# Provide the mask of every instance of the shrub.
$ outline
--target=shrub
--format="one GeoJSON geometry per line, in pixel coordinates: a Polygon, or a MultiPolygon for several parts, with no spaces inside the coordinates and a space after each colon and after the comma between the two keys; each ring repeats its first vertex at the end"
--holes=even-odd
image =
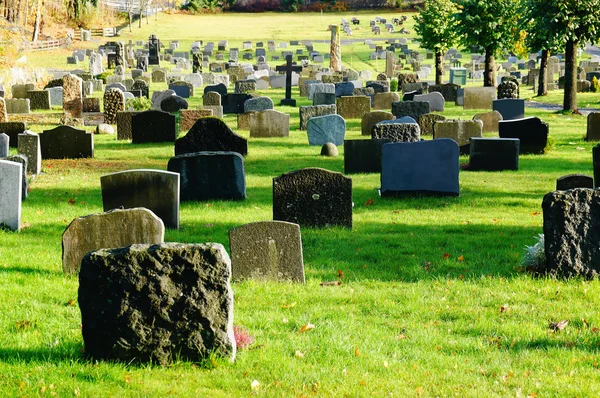
{"type": "Polygon", "coordinates": [[[151,100],[143,96],[139,97],[133,98],[126,100],[126,109],[130,109],[136,111],[143,111],[151,109],[152,104],[151,100]]]}
{"type": "Polygon", "coordinates": [[[100,74],[95,76],[95,79],[99,79],[103,81],[104,84],[106,84],[106,77],[110,75],[113,75],[113,72],[109,71],[106,71],[100,74]]]}
{"type": "Polygon", "coordinates": [[[395,92],[398,91],[398,79],[396,78],[392,78],[390,81],[390,90],[391,92],[395,92]]]}
{"type": "Polygon", "coordinates": [[[544,234],[540,234],[536,237],[537,241],[534,245],[525,247],[525,253],[520,263],[527,269],[540,270],[545,266],[546,261],[544,239],[544,234]]]}
{"type": "Polygon", "coordinates": [[[590,91],[596,93],[596,92],[600,92],[600,83],[596,77],[595,75],[592,79],[591,84],[590,91]]]}

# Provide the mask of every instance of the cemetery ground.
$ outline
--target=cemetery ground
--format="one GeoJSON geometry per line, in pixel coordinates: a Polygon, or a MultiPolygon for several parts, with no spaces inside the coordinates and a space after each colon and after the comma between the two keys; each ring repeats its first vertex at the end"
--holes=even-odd
{"type": "MultiPolygon", "coordinates": [[[[44,160],[43,173],[32,181],[30,195],[24,203],[21,232],[1,231],[0,262],[0,393],[4,396],[247,396],[251,394],[270,396],[596,396],[600,394],[600,318],[597,308],[599,281],[565,280],[534,276],[520,264],[525,245],[532,245],[542,229],[541,203],[543,195],[555,189],[556,178],[571,173],[592,174],[592,142],[585,142],[586,117],[526,108],[526,116],[537,116],[549,124],[553,145],[546,155],[520,155],[518,171],[490,172],[460,171],[460,197],[430,198],[379,198],[379,174],[352,174],[353,229],[333,228],[321,229],[301,228],[307,285],[252,281],[233,283],[235,301],[234,324],[255,341],[239,351],[234,365],[214,356],[202,363],[176,362],[167,367],[88,361],[82,358],[81,316],[77,303],[78,278],[62,274],[60,236],[74,218],[102,211],[100,175],[129,169],[146,168],[165,170],[173,151],[173,144],[133,144],[96,134],[94,159],[44,160]],[[570,321],[564,330],[554,331],[548,325],[565,320],[570,321]]],[[[337,158],[320,157],[320,147],[308,146],[306,132],[299,130],[298,108],[276,106],[277,110],[291,114],[289,138],[249,139],[245,161],[247,200],[235,202],[218,201],[181,203],[180,230],[166,229],[165,242],[220,242],[228,249],[228,230],[246,223],[272,219],[272,178],[308,166],[343,172],[343,146],[337,158]]],[[[29,128],[37,133],[57,125],[60,111],[53,110],[42,123],[29,122],[29,128]]],[[[467,120],[477,113],[447,103],[443,116],[467,120]]],[[[347,120],[346,138],[362,139],[358,118],[347,120]]],[[[282,89],[259,92],[277,103],[285,95],[282,89]]],[[[248,139],[248,131],[237,130],[235,116],[225,115],[224,119],[233,130],[248,139]]],[[[580,100],[597,107],[597,94],[579,95],[580,100]]],[[[299,106],[310,104],[293,88],[299,106]]],[[[189,100],[191,109],[202,103],[200,95],[189,100]]],[[[153,83],[152,91],[167,87],[153,83]]]]}

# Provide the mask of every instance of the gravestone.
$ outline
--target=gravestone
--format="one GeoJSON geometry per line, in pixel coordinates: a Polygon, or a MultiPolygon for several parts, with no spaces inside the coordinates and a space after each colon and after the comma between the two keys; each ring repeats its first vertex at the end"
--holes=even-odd
{"type": "Polygon", "coordinates": [[[87,216],[74,219],[65,230],[62,236],[62,260],[63,272],[70,274],[79,272],[82,260],[86,253],[104,248],[119,248],[135,244],[159,244],[164,242],[164,223],[153,212],[145,208],[134,208],[130,209],[117,209],[102,213],[92,214],[87,216]]]}
{"type": "Polygon", "coordinates": [[[104,71],[102,61],[102,55],[98,53],[94,52],[92,52],[89,57],[89,71],[90,75],[95,76],[99,75],[104,71]]]}
{"type": "Polygon", "coordinates": [[[180,110],[180,130],[185,131],[190,129],[199,118],[213,116],[213,111],[209,109],[197,109],[189,110],[191,109],[180,110]]]}
{"type": "Polygon", "coordinates": [[[587,130],[586,139],[591,141],[600,140],[600,112],[590,112],[587,117],[587,130]]]}
{"type": "Polygon", "coordinates": [[[30,99],[5,99],[6,108],[7,114],[30,114],[30,99]]]}
{"type": "Polygon", "coordinates": [[[235,93],[241,94],[245,94],[255,92],[257,89],[256,85],[256,81],[252,79],[247,79],[249,80],[237,80],[235,83],[235,93]]]}
{"type": "Polygon", "coordinates": [[[220,119],[213,117],[199,118],[186,135],[182,138],[178,138],[175,142],[175,155],[198,152],[225,151],[231,151],[239,153],[244,156],[248,153],[248,144],[246,139],[237,135],[220,119]]]}
{"type": "Polygon", "coordinates": [[[149,87],[148,83],[144,80],[140,79],[136,79],[133,83],[131,90],[137,90],[141,91],[141,96],[142,96],[149,99],[149,87]]]}
{"type": "Polygon", "coordinates": [[[85,131],[76,129],[70,126],[62,125],[50,130],[44,130],[40,137],[40,143],[42,159],[87,158],[93,158],[94,154],[94,145],[93,134],[85,131]]]}
{"type": "Polygon", "coordinates": [[[179,174],[165,171],[144,169],[136,170],[128,170],[104,175],[100,177],[103,205],[104,211],[122,208],[126,209],[140,207],[149,209],[162,219],[166,227],[179,229],[179,198],[180,178],[179,174]]]}
{"type": "Polygon", "coordinates": [[[9,137],[10,141],[9,142],[10,147],[18,147],[18,135],[22,133],[26,130],[26,123],[22,122],[4,122],[0,124],[0,133],[5,134],[9,137]]]}
{"type": "Polygon", "coordinates": [[[158,40],[154,34],[149,37],[148,46],[148,65],[160,65],[160,59],[159,55],[161,44],[159,38],[158,40]]]}
{"type": "Polygon", "coordinates": [[[29,174],[36,175],[40,174],[41,170],[42,157],[41,152],[40,139],[39,135],[28,130],[26,130],[22,133],[18,134],[18,152],[26,156],[28,161],[27,164],[27,171],[29,174]]]}
{"type": "Polygon", "coordinates": [[[221,84],[205,86],[204,93],[203,97],[204,105],[222,105],[222,101],[223,97],[227,96],[227,88],[224,84],[220,83],[221,84]],[[219,94],[218,98],[215,94],[219,94]],[[218,104],[217,101],[217,97],[218,99],[218,104]]]}
{"type": "Polygon", "coordinates": [[[171,84],[168,87],[169,89],[174,91],[176,95],[182,98],[190,98],[191,94],[189,86],[185,85],[181,85],[171,84]]]}
{"type": "Polygon", "coordinates": [[[382,121],[375,124],[372,128],[371,135],[372,139],[389,139],[394,142],[416,142],[420,140],[420,129],[419,125],[413,122],[405,123],[395,120],[390,120],[388,121],[382,121]]]}
{"type": "Polygon", "coordinates": [[[3,133],[0,133],[0,158],[5,158],[9,156],[9,143],[10,139],[9,136],[3,133]]]}
{"type": "Polygon", "coordinates": [[[421,131],[421,135],[434,135],[434,127],[436,122],[446,120],[444,116],[437,114],[424,114],[419,117],[418,122],[421,131]]]}
{"type": "Polygon", "coordinates": [[[561,177],[557,179],[556,184],[556,190],[568,190],[578,188],[585,188],[594,189],[594,181],[593,177],[587,175],[581,174],[569,174],[561,177]]]}
{"type": "Polygon", "coordinates": [[[275,137],[288,137],[290,129],[290,114],[285,113],[270,109],[260,112],[255,112],[250,115],[250,124],[249,129],[250,133],[250,137],[262,138],[275,137]]]}
{"type": "Polygon", "coordinates": [[[446,102],[456,102],[458,91],[459,86],[455,84],[449,83],[447,84],[435,85],[431,85],[428,89],[429,93],[436,92],[440,92],[444,98],[446,102]]]}
{"type": "Polygon", "coordinates": [[[413,101],[418,102],[422,101],[429,102],[430,106],[430,111],[444,111],[445,100],[441,93],[436,92],[432,92],[427,94],[416,95],[413,97],[413,101]]]}
{"type": "Polygon", "coordinates": [[[371,139],[367,140],[344,140],[344,174],[365,173],[381,173],[381,156],[382,146],[387,143],[392,142],[390,139],[371,139]]]}
{"type": "Polygon", "coordinates": [[[335,85],[330,83],[311,83],[307,84],[307,95],[309,100],[312,100],[314,95],[319,92],[332,93],[336,94],[335,93],[335,85]]]}
{"type": "Polygon", "coordinates": [[[501,99],[493,101],[493,110],[499,112],[502,116],[502,120],[511,120],[520,119],[524,118],[525,108],[525,99],[516,99],[512,98],[510,99],[501,99]]]}
{"type": "Polygon", "coordinates": [[[338,82],[340,83],[335,83],[335,97],[351,96],[353,95],[354,85],[353,83],[349,82],[338,82]]]}
{"type": "Polygon", "coordinates": [[[543,229],[546,260],[545,267],[539,271],[563,277],[569,277],[580,276],[586,278],[594,278],[598,276],[600,269],[600,247],[597,243],[600,239],[599,219],[600,215],[600,190],[578,188],[572,190],[551,192],[545,195],[542,202],[544,220],[543,229]]]}
{"type": "Polygon", "coordinates": [[[504,119],[499,112],[494,110],[494,111],[478,114],[473,117],[473,120],[480,120],[483,124],[483,129],[482,127],[483,132],[498,132],[499,128],[499,122],[504,119]]]}
{"type": "Polygon", "coordinates": [[[175,91],[171,90],[168,89],[164,91],[155,91],[153,92],[151,101],[152,103],[152,109],[156,110],[160,110],[162,101],[167,98],[175,95],[175,91]]]}
{"type": "Polygon", "coordinates": [[[519,153],[520,143],[518,139],[512,138],[481,138],[473,137],[470,141],[470,156],[468,169],[474,171],[491,171],[518,170],[519,153]]]}
{"type": "Polygon", "coordinates": [[[336,99],[337,113],[345,119],[350,119],[357,118],[361,119],[365,114],[370,112],[371,104],[370,98],[365,96],[351,96],[347,97],[340,97],[336,99]]]}
{"type": "Polygon", "coordinates": [[[71,74],[68,74],[63,77],[63,112],[66,117],[71,118],[81,118],[83,111],[83,104],[82,100],[83,96],[82,87],[82,79],[75,75],[71,74]]]}
{"type": "Polygon", "coordinates": [[[298,224],[302,227],[323,227],[338,226],[352,228],[352,180],[341,174],[318,168],[307,168],[286,173],[273,179],[273,220],[286,221],[298,224]]]}
{"type": "Polygon", "coordinates": [[[244,158],[238,152],[197,152],[175,156],[169,160],[167,170],[180,174],[180,201],[237,200],[242,200],[246,198],[246,189],[244,165],[244,158]]]}
{"type": "Polygon", "coordinates": [[[332,143],[337,146],[344,144],[344,138],[346,130],[346,123],[343,117],[334,113],[330,115],[318,116],[309,119],[306,127],[309,145],[320,146],[324,145],[328,143],[332,143]]]}
{"type": "Polygon", "coordinates": [[[176,137],[176,120],[175,116],[165,112],[153,110],[143,111],[132,116],[132,143],[137,144],[141,143],[162,142],[173,142],[176,137]]]}
{"type": "Polygon", "coordinates": [[[363,117],[361,121],[361,134],[364,136],[371,136],[372,128],[375,124],[381,121],[392,120],[396,119],[394,115],[388,112],[382,111],[371,111],[373,112],[366,113],[363,117]]]}
{"type": "Polygon", "coordinates": [[[497,95],[495,87],[468,87],[463,89],[464,91],[464,99],[463,106],[465,110],[474,109],[487,109],[491,110],[493,102],[497,97],[497,95]]]}
{"type": "Polygon", "coordinates": [[[44,90],[32,90],[27,92],[27,98],[30,102],[30,110],[46,110],[51,109],[50,102],[50,96],[48,91],[44,90]]]}
{"type": "Polygon", "coordinates": [[[217,243],[197,244],[164,243],[156,245],[136,245],[115,249],[103,249],[87,254],[83,260],[79,277],[78,303],[81,311],[82,331],[86,356],[94,360],[119,361],[128,364],[134,362],[149,362],[164,366],[179,360],[187,360],[198,363],[216,356],[235,360],[236,346],[233,328],[233,294],[230,283],[231,271],[231,262],[223,246],[217,243]]]}
{"type": "Polygon", "coordinates": [[[405,101],[401,101],[397,102],[392,102],[392,114],[398,118],[405,116],[409,116],[418,121],[419,116],[425,114],[430,113],[430,106],[429,102],[405,101]]]}
{"type": "Polygon", "coordinates": [[[232,271],[232,277],[234,281],[249,279],[280,281],[289,281],[301,283],[305,283],[304,269],[300,228],[298,224],[280,221],[262,221],[243,225],[229,231],[232,271]]]}
{"type": "Polygon", "coordinates": [[[385,92],[381,93],[376,93],[374,96],[374,110],[388,110],[392,108],[392,103],[400,100],[400,95],[396,92],[385,92]]]}
{"type": "Polygon", "coordinates": [[[125,111],[125,100],[124,96],[123,91],[115,88],[110,88],[105,91],[103,100],[104,108],[104,123],[109,124],[116,124],[116,118],[117,112],[125,111]]]}
{"type": "Polygon", "coordinates": [[[34,90],[35,90],[35,88],[34,84],[29,83],[27,84],[16,84],[11,87],[12,97],[14,99],[24,99],[28,98],[28,92],[34,90]]]}
{"type": "Polygon", "coordinates": [[[175,113],[188,108],[188,102],[183,98],[177,95],[172,95],[162,100],[160,104],[160,110],[169,113],[175,113]]]}
{"type": "Polygon", "coordinates": [[[331,114],[336,114],[337,110],[336,105],[319,105],[315,106],[303,106],[299,107],[300,130],[306,130],[306,126],[309,119],[313,117],[319,116],[323,116],[331,114]]]}
{"type": "Polygon", "coordinates": [[[267,110],[273,110],[274,106],[273,101],[268,97],[259,97],[246,100],[244,104],[244,113],[251,112],[259,112],[267,110]]]}
{"type": "Polygon", "coordinates": [[[58,106],[62,107],[63,105],[63,87],[53,87],[51,88],[46,88],[45,90],[49,92],[51,106],[58,106]]]}
{"type": "Polygon", "coordinates": [[[286,55],[286,65],[282,66],[277,66],[275,71],[281,72],[285,72],[286,78],[286,89],[285,98],[280,101],[280,105],[296,107],[296,100],[291,98],[292,78],[292,72],[302,72],[302,66],[293,66],[292,61],[293,55],[286,55]]]}
{"type": "Polygon", "coordinates": [[[4,98],[0,98],[0,123],[8,122],[8,115],[6,103],[4,98]]]}
{"type": "Polygon", "coordinates": [[[14,162],[21,164],[22,168],[21,167],[22,172],[21,195],[21,200],[24,201],[28,198],[29,185],[29,181],[27,173],[28,165],[27,157],[22,154],[18,154],[14,155],[7,155],[1,159],[14,162]]]}
{"type": "Polygon", "coordinates": [[[23,172],[21,163],[5,160],[0,160],[0,225],[17,232],[20,229],[21,219],[22,183],[22,176],[23,172]]]}
{"type": "Polygon", "coordinates": [[[520,154],[543,154],[547,144],[549,125],[536,117],[530,117],[528,118],[499,122],[499,134],[500,138],[516,138],[520,139],[520,154]]]}
{"type": "Polygon", "coordinates": [[[166,72],[161,69],[157,69],[152,72],[151,77],[153,83],[157,83],[166,82],[166,72]]]}
{"type": "Polygon", "coordinates": [[[132,120],[133,116],[141,112],[138,111],[126,111],[124,112],[118,112],[116,117],[117,133],[117,140],[132,140],[132,120]]]}
{"type": "Polygon", "coordinates": [[[462,154],[468,154],[470,146],[470,139],[474,137],[482,137],[482,122],[475,120],[445,120],[436,122],[434,126],[434,139],[447,138],[454,140],[459,146],[462,154]]]}
{"type": "Polygon", "coordinates": [[[388,143],[382,146],[381,196],[385,197],[420,194],[439,196],[458,196],[460,191],[459,184],[459,148],[455,141],[448,139],[439,139],[419,142],[388,143]]]}
{"type": "Polygon", "coordinates": [[[336,103],[336,95],[333,93],[318,92],[313,95],[313,106],[320,105],[335,105],[336,103]]]}

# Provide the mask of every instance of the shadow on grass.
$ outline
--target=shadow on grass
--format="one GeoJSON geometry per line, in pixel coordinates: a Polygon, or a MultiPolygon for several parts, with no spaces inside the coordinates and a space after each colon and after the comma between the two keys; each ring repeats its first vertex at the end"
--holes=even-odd
{"type": "Polygon", "coordinates": [[[0,266],[0,274],[7,273],[19,273],[27,275],[32,275],[54,277],[64,275],[62,270],[58,270],[54,271],[48,269],[44,269],[29,267],[24,267],[14,266],[0,266]]]}
{"type": "Polygon", "coordinates": [[[26,349],[18,349],[0,348],[0,361],[7,363],[15,363],[17,362],[30,364],[35,363],[39,363],[59,365],[63,365],[65,361],[71,361],[85,363],[85,359],[81,354],[82,345],[75,343],[62,343],[59,349],[38,348],[26,349]]]}

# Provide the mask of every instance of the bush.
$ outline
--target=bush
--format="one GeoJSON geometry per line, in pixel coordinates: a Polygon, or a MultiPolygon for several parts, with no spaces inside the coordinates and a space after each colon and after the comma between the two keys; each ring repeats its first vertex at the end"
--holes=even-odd
{"type": "Polygon", "coordinates": [[[151,109],[152,104],[151,100],[143,96],[139,97],[133,98],[126,100],[126,109],[136,111],[143,111],[151,109]]]}
{"type": "Polygon", "coordinates": [[[525,247],[525,253],[520,263],[527,269],[540,270],[545,266],[546,261],[544,239],[544,234],[540,234],[536,237],[537,241],[534,245],[525,247]]]}
{"type": "Polygon", "coordinates": [[[103,81],[103,84],[106,84],[106,77],[110,75],[113,75],[114,73],[110,71],[106,71],[102,73],[93,77],[96,79],[98,79],[103,81]]]}
{"type": "Polygon", "coordinates": [[[600,92],[600,83],[596,77],[597,76],[594,76],[591,82],[591,84],[590,91],[596,93],[596,92],[600,92]]]}
{"type": "Polygon", "coordinates": [[[395,92],[398,91],[398,79],[396,78],[392,78],[390,81],[390,90],[391,92],[395,92]]]}

